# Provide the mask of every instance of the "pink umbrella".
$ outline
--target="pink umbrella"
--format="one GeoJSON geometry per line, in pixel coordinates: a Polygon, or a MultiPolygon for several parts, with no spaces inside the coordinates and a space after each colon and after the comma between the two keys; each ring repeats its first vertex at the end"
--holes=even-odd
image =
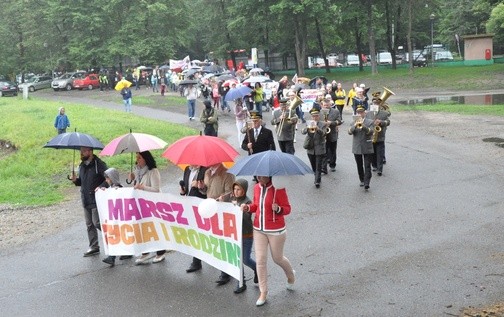
{"type": "Polygon", "coordinates": [[[147,134],[141,133],[131,133],[120,136],[114,139],[106,145],[100,153],[101,156],[111,156],[124,153],[132,153],[141,152],[149,150],[160,149],[164,148],[167,144],[166,142],[159,138],[155,136],[147,134]]]}
{"type": "MultiPolygon", "coordinates": [[[[133,170],[133,153],[146,151],[148,150],[161,149],[165,147],[167,143],[161,139],[155,136],[147,134],[141,133],[132,133],[130,128],[130,133],[121,136],[114,139],[105,146],[99,155],[104,156],[113,156],[118,154],[127,153],[131,153],[131,162],[130,172],[134,171],[133,170]]],[[[130,183],[128,180],[125,182],[130,183]]]]}

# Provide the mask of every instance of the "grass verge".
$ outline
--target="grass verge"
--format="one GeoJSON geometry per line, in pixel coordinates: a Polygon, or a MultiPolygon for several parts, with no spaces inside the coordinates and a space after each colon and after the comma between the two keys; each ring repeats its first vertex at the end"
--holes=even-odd
{"type": "MultiPolygon", "coordinates": [[[[8,140],[18,149],[9,154],[0,156],[0,203],[15,205],[47,205],[59,202],[64,199],[64,189],[75,185],[66,179],[72,169],[72,162],[75,154],[74,164],[76,168],[80,162],[79,152],[71,150],[57,150],[42,147],[57,134],[53,124],[61,103],[34,99],[26,100],[15,98],[0,98],[0,107],[4,115],[0,117],[0,140],[8,140]]],[[[67,131],[77,131],[90,134],[98,139],[105,145],[116,137],[128,133],[131,128],[133,132],[148,133],[159,137],[170,144],[184,136],[197,134],[195,130],[183,126],[162,121],[142,118],[120,111],[116,111],[98,108],[77,104],[64,104],[72,126],[67,131]]],[[[116,156],[103,158],[109,167],[115,167],[124,173],[130,169],[130,153],[116,156]]],[[[163,150],[152,151],[160,168],[169,163],[160,156],[163,150]]],[[[100,152],[96,149],[95,154],[100,152]]]]}

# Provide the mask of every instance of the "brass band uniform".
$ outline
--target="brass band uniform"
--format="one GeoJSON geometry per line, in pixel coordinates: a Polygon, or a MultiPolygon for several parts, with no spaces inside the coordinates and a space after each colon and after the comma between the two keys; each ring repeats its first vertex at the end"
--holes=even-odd
{"type": "Polygon", "coordinates": [[[301,133],[306,136],[304,144],[304,148],[307,150],[307,154],[313,171],[315,176],[315,186],[319,189],[321,181],[321,174],[325,156],[326,154],[326,136],[325,138],[326,130],[325,123],[320,121],[320,109],[318,105],[315,105],[310,111],[313,121],[303,129],[301,133]]]}
{"type": "MultiPolygon", "coordinates": [[[[285,98],[285,99],[280,100],[280,108],[273,113],[273,117],[270,124],[277,126],[276,127],[277,138],[279,145],[281,151],[287,153],[294,155],[295,151],[294,144],[295,133],[296,123],[298,122],[298,118],[296,114],[295,115],[295,110],[291,110],[288,106],[289,99],[285,98]]],[[[294,103],[293,105],[297,107],[294,103]]]]}
{"type": "Polygon", "coordinates": [[[373,98],[373,103],[369,108],[377,107],[378,109],[375,113],[375,111],[370,112],[374,121],[374,129],[372,141],[374,149],[372,164],[373,170],[377,171],[378,176],[382,176],[383,170],[383,163],[385,159],[385,140],[387,128],[390,124],[390,120],[389,118],[391,114],[388,107],[379,97],[373,98]]]}
{"type": "Polygon", "coordinates": [[[363,106],[359,106],[356,110],[359,117],[357,119],[349,128],[348,133],[353,136],[352,152],[354,156],[357,167],[360,183],[360,187],[364,186],[365,190],[369,189],[370,180],[372,176],[371,165],[372,161],[373,149],[372,139],[374,123],[372,119],[366,118],[366,112],[363,106]]]}
{"type": "Polygon", "coordinates": [[[326,139],[326,155],[324,161],[322,165],[322,173],[327,174],[327,165],[334,172],[336,167],[337,153],[338,126],[341,125],[341,117],[339,112],[337,109],[331,108],[331,103],[328,101],[323,101],[320,119],[325,125],[326,139]]]}

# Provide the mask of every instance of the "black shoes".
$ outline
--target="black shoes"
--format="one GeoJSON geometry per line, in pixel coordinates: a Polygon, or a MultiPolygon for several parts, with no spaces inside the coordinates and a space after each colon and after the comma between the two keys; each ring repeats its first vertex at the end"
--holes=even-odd
{"type": "Polygon", "coordinates": [[[382,172],[378,172],[377,174],[378,176],[382,176],[382,172]]]}
{"type": "Polygon", "coordinates": [[[244,283],[242,287],[239,287],[237,284],[237,286],[233,292],[236,294],[239,294],[245,291],[247,288],[246,284],[244,283]]]}
{"type": "Polygon", "coordinates": [[[320,188],[320,183],[315,183],[315,186],[316,188],[320,188]]]}
{"type": "Polygon", "coordinates": [[[119,260],[123,260],[130,259],[134,256],[131,255],[123,255],[119,257],[119,260]]]}
{"type": "Polygon", "coordinates": [[[231,279],[229,275],[222,275],[222,273],[219,277],[219,278],[216,282],[219,286],[227,284],[230,280],[231,279]]]}
{"type": "Polygon", "coordinates": [[[115,264],[115,256],[108,256],[108,257],[103,259],[102,261],[105,263],[111,265],[109,266],[114,266],[115,264]]]}
{"type": "Polygon", "coordinates": [[[364,182],[360,182],[360,187],[363,187],[364,186],[364,182]]]}
{"type": "Polygon", "coordinates": [[[365,185],[364,188],[366,191],[371,187],[369,185],[365,185]]]}
{"type": "Polygon", "coordinates": [[[99,254],[100,253],[100,249],[98,248],[90,248],[92,249],[88,249],[83,255],[83,257],[87,257],[99,254]]]}
{"type": "Polygon", "coordinates": [[[201,263],[197,264],[193,262],[187,270],[186,268],[186,272],[189,273],[195,272],[199,270],[201,270],[202,266],[201,267],[201,263]]]}

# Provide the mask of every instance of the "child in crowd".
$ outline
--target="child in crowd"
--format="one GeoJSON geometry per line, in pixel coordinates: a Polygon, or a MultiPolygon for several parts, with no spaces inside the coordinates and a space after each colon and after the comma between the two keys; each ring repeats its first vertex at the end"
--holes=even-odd
{"type": "MultiPolygon", "coordinates": [[[[242,229],[242,241],[243,259],[243,263],[254,271],[254,283],[258,283],[258,279],[256,271],[256,262],[251,258],[251,254],[253,242],[253,234],[252,213],[243,212],[242,229]]],[[[241,206],[243,204],[249,204],[252,202],[246,194],[248,187],[248,181],[244,179],[237,179],[233,185],[233,192],[221,196],[218,200],[225,202],[230,202],[237,206],[241,206]]],[[[236,295],[246,290],[245,277],[243,275],[243,286],[239,287],[239,281],[234,291],[236,295]]]]}
{"type": "Polygon", "coordinates": [[[57,130],[58,134],[66,133],[67,126],[68,127],[70,127],[70,122],[66,114],[65,113],[65,108],[60,106],[58,114],[55,119],[54,126],[57,130]]]}
{"type": "MultiPolygon", "coordinates": [[[[119,172],[114,168],[109,168],[104,172],[105,180],[110,188],[119,188],[123,187],[120,182],[119,172]]],[[[111,266],[115,266],[115,260],[116,256],[109,256],[101,261],[108,264],[111,266]]],[[[122,260],[132,258],[131,254],[126,256],[122,255],[124,256],[120,256],[120,260],[122,260]]],[[[101,188],[104,189],[106,188],[101,188]]]]}

